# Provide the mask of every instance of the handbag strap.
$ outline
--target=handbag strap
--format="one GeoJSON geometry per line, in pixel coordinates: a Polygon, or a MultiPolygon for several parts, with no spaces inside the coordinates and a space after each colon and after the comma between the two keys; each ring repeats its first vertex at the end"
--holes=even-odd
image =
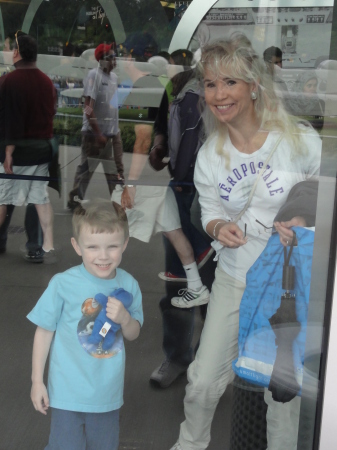
{"type": "Polygon", "coordinates": [[[254,183],[247,201],[244,207],[235,220],[234,223],[237,223],[241,218],[247,210],[250,205],[252,199],[256,189],[259,181],[263,175],[267,167],[269,162],[276,150],[284,135],[285,134],[281,134],[277,140],[275,144],[264,163],[254,183]]]}
{"type": "Polygon", "coordinates": [[[295,266],[293,266],[289,264],[290,260],[294,247],[297,242],[296,232],[293,229],[293,238],[290,247],[289,252],[287,252],[287,249],[285,245],[284,248],[284,260],[282,280],[282,289],[284,289],[289,295],[289,291],[294,290],[295,286],[295,266]]]}
{"type": "Polygon", "coordinates": [[[289,266],[290,259],[293,251],[293,249],[296,243],[296,233],[293,229],[293,236],[292,241],[290,245],[290,249],[288,253],[287,250],[286,246],[285,248],[284,246],[284,266],[289,266]]]}

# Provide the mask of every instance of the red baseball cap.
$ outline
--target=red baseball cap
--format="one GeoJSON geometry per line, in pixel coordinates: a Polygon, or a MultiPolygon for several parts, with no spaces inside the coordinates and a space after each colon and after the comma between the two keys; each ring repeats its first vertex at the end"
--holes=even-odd
{"type": "Polygon", "coordinates": [[[99,61],[104,58],[104,56],[108,54],[111,49],[115,49],[115,44],[113,43],[109,45],[107,44],[99,44],[95,50],[95,57],[97,61],[99,61]]]}

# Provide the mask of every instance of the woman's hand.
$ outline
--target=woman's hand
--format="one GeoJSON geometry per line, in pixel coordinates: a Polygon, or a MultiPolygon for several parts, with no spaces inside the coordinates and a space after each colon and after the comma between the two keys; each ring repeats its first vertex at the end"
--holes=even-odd
{"type": "Polygon", "coordinates": [[[238,227],[238,225],[232,222],[228,222],[223,224],[216,227],[216,238],[224,247],[233,248],[237,248],[241,246],[246,244],[247,241],[244,237],[243,231],[238,227]]]}
{"type": "Polygon", "coordinates": [[[285,246],[290,245],[292,242],[294,233],[291,229],[291,227],[297,226],[301,227],[305,227],[306,226],[306,222],[304,218],[300,216],[295,216],[294,218],[288,221],[284,222],[276,222],[275,221],[274,226],[280,237],[280,242],[285,246]]]}

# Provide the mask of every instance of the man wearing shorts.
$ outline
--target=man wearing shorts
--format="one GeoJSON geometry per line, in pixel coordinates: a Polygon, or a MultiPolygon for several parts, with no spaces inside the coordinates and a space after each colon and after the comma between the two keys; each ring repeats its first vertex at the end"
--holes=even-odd
{"type": "MultiPolygon", "coordinates": [[[[55,113],[56,99],[56,93],[52,81],[36,67],[37,51],[37,43],[32,37],[18,30],[15,36],[15,43],[13,53],[13,63],[16,70],[6,75],[0,88],[0,124],[2,141],[0,147],[0,227],[6,218],[7,205],[14,205],[19,206],[30,203],[35,204],[38,214],[43,233],[43,244],[42,248],[43,256],[48,259],[54,257],[53,236],[53,213],[47,191],[48,180],[41,180],[40,177],[48,177],[48,167],[52,157],[51,139],[53,135],[53,117],[55,113]]],[[[27,257],[33,256],[28,253],[27,257]]]]}

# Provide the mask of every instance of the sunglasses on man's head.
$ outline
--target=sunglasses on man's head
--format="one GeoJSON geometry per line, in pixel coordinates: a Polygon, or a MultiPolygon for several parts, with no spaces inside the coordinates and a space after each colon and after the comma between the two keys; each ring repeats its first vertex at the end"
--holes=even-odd
{"type": "Polygon", "coordinates": [[[113,53],[114,54],[109,54],[104,56],[103,59],[106,60],[111,60],[115,59],[117,55],[113,53]]]}

